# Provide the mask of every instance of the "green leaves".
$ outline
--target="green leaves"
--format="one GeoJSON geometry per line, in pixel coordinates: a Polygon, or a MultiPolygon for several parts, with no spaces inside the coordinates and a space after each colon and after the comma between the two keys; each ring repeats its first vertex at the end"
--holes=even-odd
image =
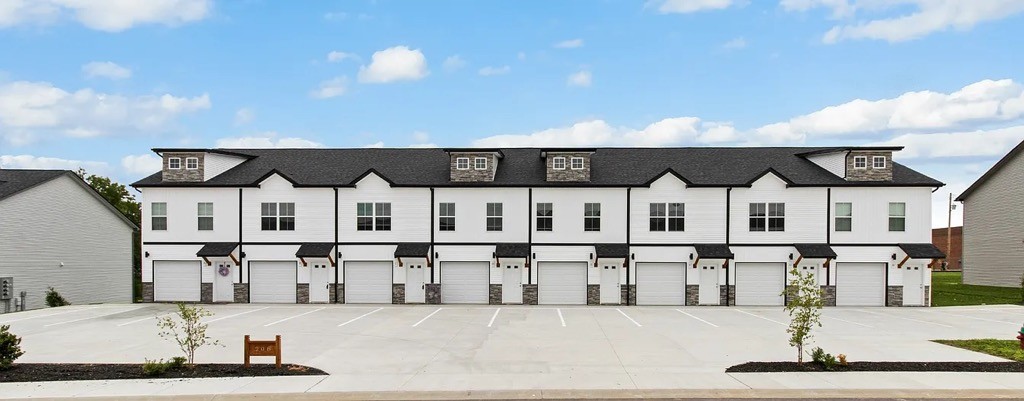
{"type": "Polygon", "coordinates": [[[4,370],[10,368],[15,360],[24,354],[20,347],[21,338],[9,332],[9,325],[0,326],[0,370],[4,370]]]}
{"type": "Polygon", "coordinates": [[[177,303],[178,311],[174,317],[170,316],[158,318],[157,325],[161,330],[159,334],[162,338],[174,341],[182,351],[189,365],[194,365],[194,357],[197,350],[205,345],[220,345],[219,341],[215,340],[206,334],[208,325],[200,322],[202,318],[212,316],[212,313],[200,307],[181,303],[177,303]]]}
{"type": "Polygon", "coordinates": [[[791,279],[789,284],[782,294],[788,299],[785,308],[791,319],[786,331],[790,335],[789,345],[797,348],[799,365],[803,363],[804,346],[809,343],[812,336],[813,327],[821,327],[820,318],[824,302],[821,289],[818,284],[816,276],[811,272],[802,272],[794,266],[789,273],[791,279]]]}

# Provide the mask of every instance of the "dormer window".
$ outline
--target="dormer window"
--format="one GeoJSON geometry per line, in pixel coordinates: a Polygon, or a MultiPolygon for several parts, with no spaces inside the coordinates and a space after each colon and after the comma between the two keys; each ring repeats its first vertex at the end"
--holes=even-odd
{"type": "Polygon", "coordinates": [[[556,157],[552,158],[552,168],[555,170],[565,170],[566,166],[566,161],[565,157],[556,157]]]}
{"type": "Polygon", "coordinates": [[[571,160],[571,169],[574,170],[580,170],[584,168],[584,158],[582,157],[572,157],[571,160]]]}
{"type": "Polygon", "coordinates": [[[855,156],[854,159],[854,168],[859,169],[866,169],[867,167],[867,157],[865,156],[855,156]]]}
{"type": "Polygon", "coordinates": [[[198,158],[192,157],[188,157],[190,158],[186,158],[186,169],[189,170],[194,170],[198,169],[198,158]]]}
{"type": "Polygon", "coordinates": [[[469,158],[467,157],[460,157],[456,159],[456,166],[457,170],[468,170],[469,168],[469,158]]]}
{"type": "Polygon", "coordinates": [[[168,169],[176,170],[181,169],[181,159],[177,157],[170,157],[172,158],[168,158],[168,169]]]}
{"type": "Polygon", "coordinates": [[[474,169],[477,170],[486,170],[487,168],[487,158],[483,157],[476,157],[474,160],[474,169]]]}
{"type": "Polygon", "coordinates": [[[886,168],[886,160],[885,156],[873,156],[872,163],[872,167],[875,169],[882,169],[886,168]]]}

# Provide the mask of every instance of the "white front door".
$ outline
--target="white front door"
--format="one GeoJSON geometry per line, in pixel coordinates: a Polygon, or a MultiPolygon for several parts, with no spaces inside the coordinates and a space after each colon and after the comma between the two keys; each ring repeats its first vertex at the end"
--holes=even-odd
{"type": "Polygon", "coordinates": [[[522,268],[518,265],[505,265],[503,270],[502,289],[502,304],[521,304],[523,299],[522,280],[522,268]]]}
{"type": "Polygon", "coordinates": [[[613,264],[614,265],[606,265],[601,269],[600,284],[600,304],[621,304],[621,298],[620,275],[618,266],[613,264]]]}
{"type": "Polygon", "coordinates": [[[587,262],[538,262],[538,304],[569,305],[587,305],[587,262]]]}
{"type": "Polygon", "coordinates": [[[441,262],[441,290],[442,304],[489,304],[489,269],[490,263],[485,261],[478,262],[441,262]]]}
{"type": "Polygon", "coordinates": [[[921,306],[924,304],[923,277],[923,268],[916,265],[912,266],[908,265],[904,269],[903,280],[904,287],[903,292],[903,306],[921,306]]]}
{"type": "Polygon", "coordinates": [[[344,302],[355,304],[363,303],[378,304],[392,304],[392,271],[393,261],[352,261],[344,263],[344,302]]]}
{"type": "Polygon", "coordinates": [[[425,298],[424,269],[422,264],[406,264],[405,303],[425,303],[425,298]]]}
{"type": "Polygon", "coordinates": [[[886,283],[885,278],[886,263],[874,263],[847,262],[837,263],[836,272],[836,300],[838,306],[885,306],[886,283]]]}
{"type": "Polygon", "coordinates": [[[313,264],[310,273],[309,296],[309,303],[329,303],[329,269],[327,264],[313,264]]]}
{"type": "Polygon", "coordinates": [[[285,261],[251,261],[249,265],[249,271],[251,298],[251,303],[297,303],[296,277],[297,271],[297,262],[285,261]]]}
{"type": "Polygon", "coordinates": [[[700,305],[720,305],[720,291],[718,282],[719,274],[717,265],[702,265],[700,268],[700,275],[698,301],[700,305]]]}
{"type": "Polygon", "coordinates": [[[686,263],[636,263],[635,273],[636,287],[636,305],[685,305],[685,291],[686,283],[685,279],[686,263]]]}
{"type": "Polygon", "coordinates": [[[235,271],[233,268],[233,263],[225,262],[215,263],[214,278],[214,287],[213,302],[233,302],[234,294],[234,283],[235,271]]]}
{"type": "Polygon", "coordinates": [[[786,268],[786,263],[771,263],[744,262],[735,264],[736,291],[734,303],[738,306],[779,306],[784,305],[784,298],[782,294],[785,286],[786,268]]]}

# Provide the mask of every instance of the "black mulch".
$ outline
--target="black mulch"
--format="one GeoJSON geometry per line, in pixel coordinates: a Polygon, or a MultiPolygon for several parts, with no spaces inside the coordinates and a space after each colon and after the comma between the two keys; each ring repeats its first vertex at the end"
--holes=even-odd
{"type": "MultiPolygon", "coordinates": [[[[1024,363],[1020,362],[851,362],[846,366],[836,366],[832,371],[839,372],[857,371],[862,372],[1024,372],[1024,363]]],[[[823,364],[812,362],[805,362],[802,366],[794,362],[748,362],[727,368],[726,373],[759,373],[782,372],[817,372],[826,371],[823,364]]]]}
{"type": "Polygon", "coordinates": [[[8,370],[0,370],[0,382],[68,381],[73,380],[105,380],[128,379],[174,378],[250,377],[259,376],[281,376],[326,375],[326,373],[318,369],[300,365],[283,364],[280,370],[272,364],[254,364],[245,369],[241,364],[198,364],[191,368],[185,367],[170,369],[158,376],[144,376],[141,364],[70,364],[48,363],[16,363],[8,370]]]}

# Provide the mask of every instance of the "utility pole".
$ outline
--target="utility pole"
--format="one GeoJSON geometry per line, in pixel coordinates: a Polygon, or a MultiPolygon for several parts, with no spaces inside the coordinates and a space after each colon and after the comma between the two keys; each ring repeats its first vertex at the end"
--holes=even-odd
{"type": "Polygon", "coordinates": [[[953,201],[952,192],[950,192],[949,197],[949,201],[947,210],[948,214],[947,233],[947,240],[946,255],[947,257],[944,263],[947,268],[942,270],[948,270],[948,265],[950,257],[951,251],[951,217],[953,209],[953,201]]]}

